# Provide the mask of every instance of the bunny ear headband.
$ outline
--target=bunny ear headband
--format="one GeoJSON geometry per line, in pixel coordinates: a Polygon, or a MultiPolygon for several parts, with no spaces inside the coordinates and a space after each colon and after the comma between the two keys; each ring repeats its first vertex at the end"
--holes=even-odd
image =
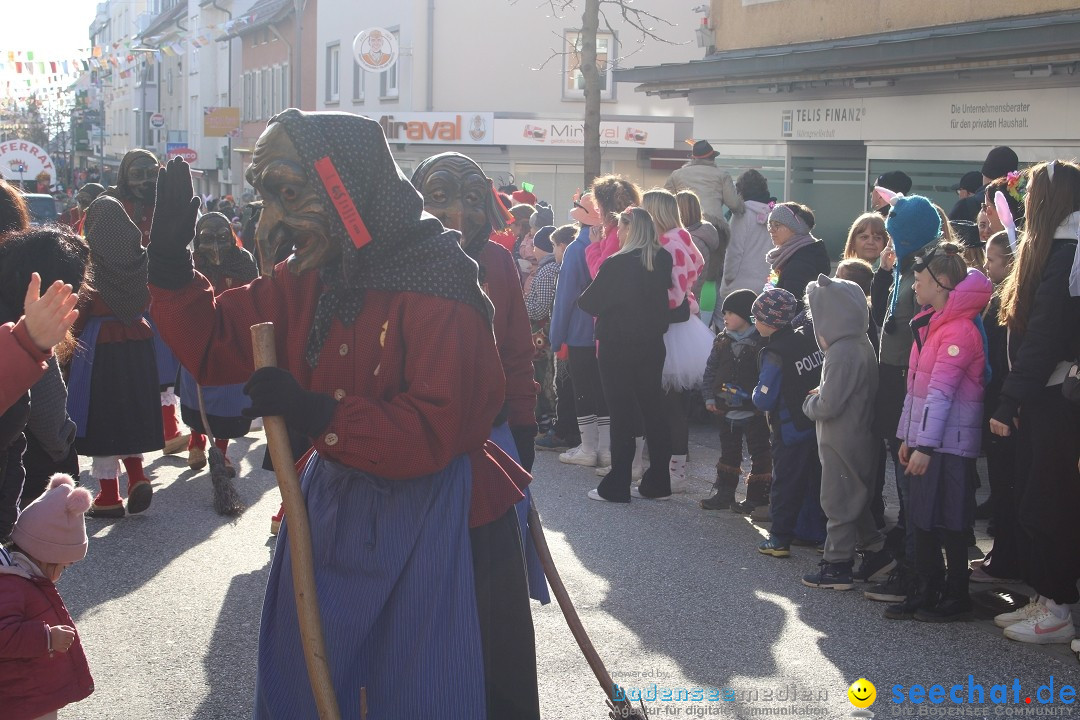
{"type": "Polygon", "coordinates": [[[894,206],[898,200],[905,196],[901,193],[897,193],[881,186],[874,186],[874,191],[887,202],[892,206],[894,206]]]}
{"type": "Polygon", "coordinates": [[[1004,194],[999,190],[994,197],[994,205],[1000,220],[1006,230],[1013,255],[1016,256],[1017,250],[1016,223],[1004,194]]]}

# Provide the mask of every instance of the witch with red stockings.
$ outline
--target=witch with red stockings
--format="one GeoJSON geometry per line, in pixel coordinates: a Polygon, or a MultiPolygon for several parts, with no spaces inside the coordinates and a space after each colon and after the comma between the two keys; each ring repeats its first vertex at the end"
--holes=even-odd
{"type": "MultiPolygon", "coordinates": [[[[258,276],[255,260],[239,243],[227,217],[218,211],[203,215],[197,222],[193,258],[196,269],[210,281],[216,295],[235,287],[246,285],[258,276]]],[[[230,476],[235,476],[235,470],[226,453],[229,440],[245,436],[250,431],[251,419],[241,413],[250,403],[240,384],[219,386],[203,386],[201,390],[202,400],[213,437],[217,446],[225,456],[226,468],[230,476]]],[[[199,387],[191,373],[185,368],[181,367],[177,393],[180,399],[181,415],[184,422],[191,430],[188,442],[188,466],[197,471],[206,465],[206,437],[200,410],[199,387]]]]}
{"type": "Polygon", "coordinates": [[[81,345],[73,357],[69,383],[68,412],[78,428],[75,446],[79,454],[92,458],[91,476],[101,487],[89,512],[92,517],[124,517],[125,505],[118,489],[121,463],[128,476],[126,512],[138,513],[148,509],[152,498],[151,484],[143,470],[143,453],[161,449],[162,430],[153,331],[144,316],[150,299],[147,284],[147,254],[141,243],[141,233],[116,199],[102,195],[88,209],[84,227],[90,251],[92,286],[81,291],[80,315],[75,326],[81,345]]]}
{"type": "MultiPolygon", "coordinates": [[[[117,184],[108,188],[103,194],[119,200],[128,216],[139,230],[141,244],[144,248],[149,243],[150,233],[156,202],[156,185],[159,162],[154,154],[144,149],[134,149],[125,154],[120,164],[117,175],[117,184]]],[[[154,335],[154,345],[159,381],[161,414],[163,427],[163,446],[165,454],[176,454],[187,446],[187,438],[180,428],[177,412],[178,399],[174,390],[179,363],[174,353],[155,330],[154,335]]]]}

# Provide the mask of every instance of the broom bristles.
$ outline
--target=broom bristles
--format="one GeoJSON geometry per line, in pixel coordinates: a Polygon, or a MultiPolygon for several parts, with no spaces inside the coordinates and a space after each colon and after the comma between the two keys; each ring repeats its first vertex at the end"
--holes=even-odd
{"type": "Polygon", "coordinates": [[[224,453],[218,447],[211,445],[208,452],[208,460],[210,468],[213,491],[213,503],[215,511],[220,515],[232,517],[239,517],[246,508],[227,472],[224,453]]]}

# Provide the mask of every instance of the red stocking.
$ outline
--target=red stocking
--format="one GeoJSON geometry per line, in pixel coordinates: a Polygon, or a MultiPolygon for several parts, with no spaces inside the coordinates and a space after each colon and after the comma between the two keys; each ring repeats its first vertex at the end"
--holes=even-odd
{"type": "Polygon", "coordinates": [[[105,506],[117,505],[122,503],[119,493],[119,482],[117,478],[109,478],[107,479],[99,479],[100,490],[97,496],[94,500],[94,505],[105,506]]]}
{"type": "Polygon", "coordinates": [[[176,407],[170,404],[161,406],[161,410],[164,430],[164,439],[169,440],[179,435],[180,431],[176,413],[176,407]]]}
{"type": "Polygon", "coordinates": [[[189,451],[196,448],[205,450],[206,446],[206,436],[202,434],[192,431],[189,436],[188,447],[189,451]]]}
{"type": "Polygon", "coordinates": [[[130,495],[131,486],[141,482],[150,482],[144,473],[141,459],[134,457],[124,457],[122,462],[127,472],[128,478],[128,494],[130,495]]]}

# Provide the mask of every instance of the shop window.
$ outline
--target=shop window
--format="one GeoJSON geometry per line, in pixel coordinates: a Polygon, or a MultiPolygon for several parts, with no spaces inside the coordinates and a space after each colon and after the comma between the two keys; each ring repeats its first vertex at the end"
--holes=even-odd
{"type": "Polygon", "coordinates": [[[397,61],[387,70],[380,73],[380,97],[384,99],[396,99],[399,95],[399,68],[401,63],[400,50],[400,32],[394,29],[392,32],[395,42],[399,49],[399,56],[397,61]]]}
{"type": "Polygon", "coordinates": [[[354,59],[353,66],[353,96],[352,98],[354,103],[362,103],[365,99],[365,71],[354,59]]]}
{"type": "MultiPolygon", "coordinates": [[[[578,100],[584,98],[585,80],[580,68],[582,36],[579,31],[566,31],[565,36],[565,45],[567,52],[563,55],[564,71],[564,78],[562,95],[564,100],[578,100]]],[[[616,38],[610,33],[598,32],[596,40],[597,50],[597,63],[600,74],[601,100],[614,100],[614,92],[613,69],[614,69],[616,38]]]]}

